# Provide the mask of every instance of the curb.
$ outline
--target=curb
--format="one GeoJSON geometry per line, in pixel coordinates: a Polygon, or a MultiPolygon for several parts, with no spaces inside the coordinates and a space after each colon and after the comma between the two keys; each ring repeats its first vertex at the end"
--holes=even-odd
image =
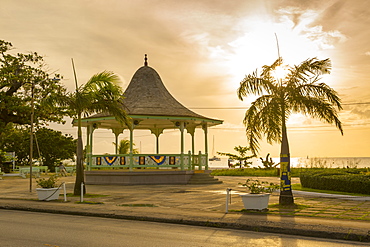
{"type": "Polygon", "coordinates": [[[37,208],[18,206],[6,206],[0,205],[0,209],[47,213],[57,214],[74,215],[107,218],[143,221],[177,224],[197,226],[220,228],[251,231],[294,235],[308,237],[312,237],[342,240],[366,242],[370,242],[370,233],[365,234],[352,232],[352,231],[345,228],[340,228],[330,229],[330,227],[322,225],[306,225],[294,224],[286,225],[276,224],[275,222],[267,221],[249,221],[245,223],[236,223],[213,220],[175,219],[163,218],[144,216],[137,216],[109,213],[100,213],[84,212],[72,210],[41,209],[37,208]]]}

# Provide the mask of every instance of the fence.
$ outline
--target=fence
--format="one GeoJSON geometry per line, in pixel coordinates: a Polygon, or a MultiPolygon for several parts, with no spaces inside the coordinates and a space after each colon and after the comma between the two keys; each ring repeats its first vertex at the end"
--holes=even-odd
{"type": "Polygon", "coordinates": [[[87,165],[88,170],[99,168],[127,168],[131,170],[135,168],[152,168],[169,169],[194,170],[196,169],[201,170],[203,169],[208,170],[207,154],[203,154],[193,155],[189,152],[188,154],[137,154],[99,155],[92,155],[87,165]]]}

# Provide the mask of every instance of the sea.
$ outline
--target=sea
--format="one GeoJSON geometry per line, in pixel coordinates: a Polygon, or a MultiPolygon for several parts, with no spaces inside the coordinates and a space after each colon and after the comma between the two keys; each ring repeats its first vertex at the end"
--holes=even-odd
{"type": "MultiPolygon", "coordinates": [[[[298,168],[370,168],[370,157],[291,157],[291,167],[298,168]]],[[[228,158],[222,158],[218,161],[208,161],[208,166],[209,164],[210,169],[221,169],[228,168],[228,158]]],[[[253,158],[249,160],[253,163],[249,167],[259,168],[257,167],[263,167],[262,161],[258,158],[253,158]]],[[[280,158],[271,158],[275,163],[279,163],[280,158]]]]}

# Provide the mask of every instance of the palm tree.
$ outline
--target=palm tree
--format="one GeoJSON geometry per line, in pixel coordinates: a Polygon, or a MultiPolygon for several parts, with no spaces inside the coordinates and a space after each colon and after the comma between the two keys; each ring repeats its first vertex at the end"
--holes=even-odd
{"type": "Polygon", "coordinates": [[[247,111],[243,122],[246,127],[246,135],[250,146],[253,152],[257,153],[259,149],[259,141],[264,135],[270,145],[274,142],[281,143],[280,163],[281,173],[281,190],[279,200],[280,205],[287,205],[294,204],[294,201],[291,189],[290,172],[290,155],[286,123],[290,115],[294,113],[301,113],[321,120],[330,124],[334,123],[343,136],[343,131],[341,123],[336,112],[342,109],[341,105],[341,101],[336,91],[324,83],[318,83],[321,79],[321,75],[330,73],[331,65],[330,59],[319,60],[316,58],[307,59],[297,66],[288,67],[286,76],[282,78],[276,78],[275,73],[277,69],[282,67],[283,62],[281,56],[270,66],[264,65],[259,76],[256,71],[248,75],[241,81],[240,86],[237,91],[238,96],[240,100],[249,95],[261,96],[255,100],[247,111]]]}
{"type": "MultiPolygon", "coordinates": [[[[129,154],[130,150],[130,141],[126,139],[122,139],[119,143],[118,149],[118,153],[121,154],[129,154]]],[[[137,149],[133,149],[133,154],[137,154],[140,152],[137,149]]],[[[117,143],[113,142],[114,145],[117,145],[115,144],[117,143]]],[[[132,145],[135,146],[135,144],[132,145]]]]}
{"type": "MultiPolygon", "coordinates": [[[[87,83],[78,87],[76,82],[76,91],[67,95],[63,102],[71,110],[73,115],[77,116],[78,134],[77,146],[76,175],[74,194],[77,195],[81,194],[81,184],[84,180],[83,153],[82,132],[81,123],[82,115],[87,116],[94,113],[105,112],[113,115],[120,122],[129,126],[128,116],[125,113],[122,102],[122,89],[116,84],[120,81],[117,75],[111,72],[106,71],[99,73],[92,76],[87,83]]],[[[86,189],[83,187],[83,193],[86,193],[86,189]]]]}

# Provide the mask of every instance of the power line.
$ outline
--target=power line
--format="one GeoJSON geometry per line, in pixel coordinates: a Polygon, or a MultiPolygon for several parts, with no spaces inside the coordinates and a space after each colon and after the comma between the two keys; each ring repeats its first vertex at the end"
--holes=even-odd
{"type": "MultiPolygon", "coordinates": [[[[236,106],[232,106],[230,107],[189,107],[189,109],[195,109],[212,110],[247,110],[248,108],[248,106],[239,106],[241,107],[236,106]]],[[[340,105],[370,105],[370,102],[353,102],[351,103],[343,103],[340,105]]]]}
{"type": "Polygon", "coordinates": [[[344,103],[341,105],[366,105],[370,104],[370,102],[356,102],[352,103],[344,103]]]}

